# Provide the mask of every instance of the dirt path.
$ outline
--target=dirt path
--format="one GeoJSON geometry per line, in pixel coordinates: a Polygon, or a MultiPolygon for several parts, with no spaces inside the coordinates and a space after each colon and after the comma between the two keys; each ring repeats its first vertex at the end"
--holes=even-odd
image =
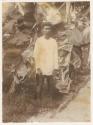
{"type": "Polygon", "coordinates": [[[88,82],[87,85],[79,91],[79,92],[76,98],[70,102],[70,103],[65,109],[60,111],[60,112],[53,111],[49,111],[44,113],[41,113],[36,116],[34,116],[28,119],[27,122],[37,121],[42,122],[89,122],[90,120],[90,86],[88,82]]]}

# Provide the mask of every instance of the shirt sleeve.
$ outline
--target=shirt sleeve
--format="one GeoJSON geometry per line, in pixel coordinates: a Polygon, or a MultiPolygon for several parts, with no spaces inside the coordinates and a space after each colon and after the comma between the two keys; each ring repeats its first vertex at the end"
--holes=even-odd
{"type": "Polygon", "coordinates": [[[38,58],[40,49],[39,41],[37,40],[35,44],[33,55],[33,56],[35,60],[36,69],[37,68],[39,68],[39,62],[38,58]]]}
{"type": "Polygon", "coordinates": [[[33,54],[33,57],[36,58],[38,51],[38,41],[36,41],[33,54]]]}
{"type": "Polygon", "coordinates": [[[54,69],[58,69],[58,46],[55,40],[55,44],[54,53],[54,69]]]}

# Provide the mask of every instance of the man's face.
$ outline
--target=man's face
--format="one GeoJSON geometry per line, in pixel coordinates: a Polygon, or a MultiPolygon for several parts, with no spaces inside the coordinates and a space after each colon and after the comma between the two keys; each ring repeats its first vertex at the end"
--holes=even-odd
{"type": "Polygon", "coordinates": [[[45,26],[43,29],[43,31],[42,31],[45,36],[48,36],[51,30],[49,26],[45,26]]]}

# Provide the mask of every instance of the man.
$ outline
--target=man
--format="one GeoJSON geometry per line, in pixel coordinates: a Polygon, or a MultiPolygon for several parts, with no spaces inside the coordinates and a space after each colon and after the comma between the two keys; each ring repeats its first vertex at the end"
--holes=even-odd
{"type": "Polygon", "coordinates": [[[44,81],[45,77],[46,79],[48,84],[48,88],[49,92],[51,95],[52,97],[53,95],[53,91],[54,93],[53,88],[54,88],[53,75],[56,69],[58,69],[58,50],[56,40],[50,37],[51,25],[47,23],[47,24],[44,25],[42,33],[43,33],[43,36],[39,37],[36,41],[34,51],[34,55],[36,70],[36,81],[37,85],[36,86],[37,90],[37,94],[40,98],[41,97],[43,89],[44,81]]]}

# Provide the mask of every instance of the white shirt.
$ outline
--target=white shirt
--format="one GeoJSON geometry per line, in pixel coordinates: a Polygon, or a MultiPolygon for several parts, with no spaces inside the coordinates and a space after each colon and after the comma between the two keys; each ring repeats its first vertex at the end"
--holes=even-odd
{"type": "Polygon", "coordinates": [[[44,36],[39,38],[36,40],[34,51],[34,56],[35,60],[36,70],[37,72],[37,68],[40,68],[42,72],[43,75],[52,75],[54,69],[58,69],[58,50],[56,40],[55,40],[52,38],[46,39],[44,36]]]}

